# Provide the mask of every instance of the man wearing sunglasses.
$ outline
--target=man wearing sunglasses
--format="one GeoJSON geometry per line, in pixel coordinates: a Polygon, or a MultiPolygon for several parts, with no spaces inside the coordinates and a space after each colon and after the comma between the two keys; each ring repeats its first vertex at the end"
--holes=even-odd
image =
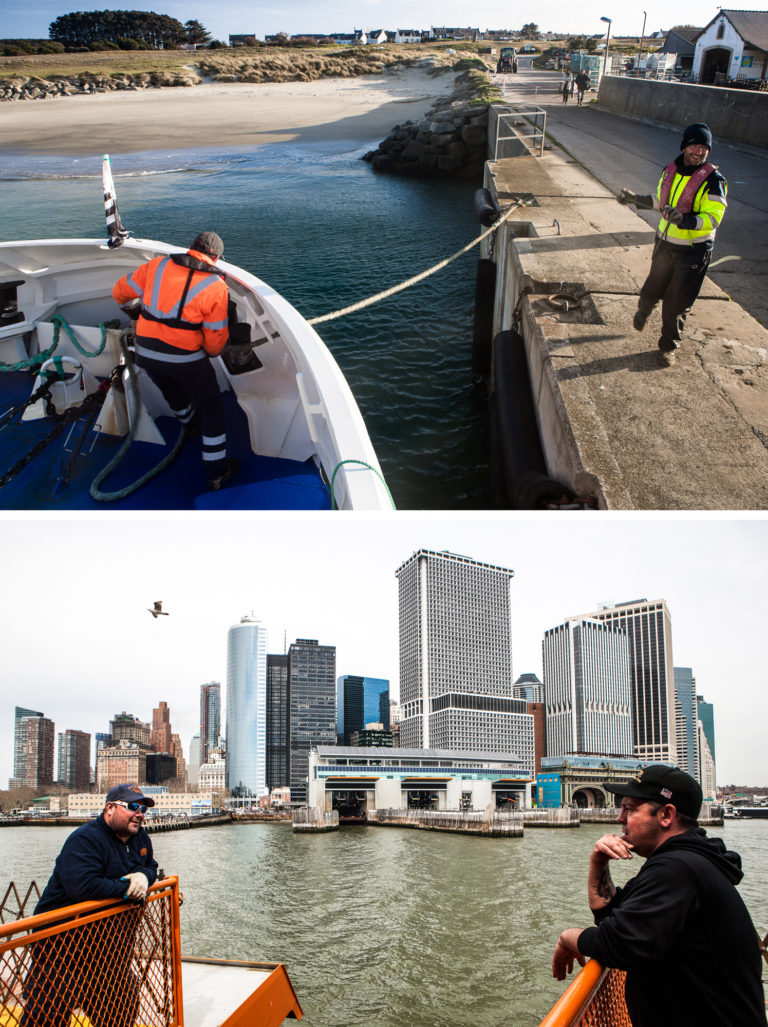
{"type": "Polygon", "coordinates": [[[54,870],[35,909],[36,915],[91,900],[110,899],[131,899],[138,905],[136,909],[104,923],[103,932],[92,945],[108,947],[111,954],[112,972],[108,980],[98,981],[88,965],[90,958],[87,940],[82,942],[81,966],[73,967],[67,953],[76,935],[64,933],[44,939],[32,946],[31,967],[24,984],[25,1011],[22,1021],[23,1027],[68,1027],[72,1010],[78,1006],[87,1010],[92,1023],[114,1027],[128,1027],[134,1023],[139,1001],[139,986],[130,969],[135,931],[138,924],[139,910],[149,887],[156,880],[158,865],[154,858],[150,836],[143,826],[146,810],[155,804],[137,785],[126,783],[113,787],[107,795],[104,809],[99,817],[79,827],[68,836],[56,860],[54,870]]]}
{"type": "Polygon", "coordinates": [[[697,780],[680,769],[663,764],[648,765],[639,777],[622,784],[605,783],[603,787],[619,796],[621,834],[606,834],[594,844],[589,863],[588,898],[596,926],[563,930],[553,955],[553,977],[562,981],[577,960],[583,966],[587,957],[594,957],[603,966],[627,970],[625,996],[633,1027],[691,1024],[748,1027],[766,1027],[758,938],[746,907],[735,887],[743,877],[739,854],[727,850],[721,838],[709,838],[697,823],[703,795],[697,780]],[[632,860],[636,854],[646,859],[636,875],[620,888],[613,883],[609,867],[613,860],[632,860]]]}
{"type": "Polygon", "coordinates": [[[36,914],[87,900],[126,898],[142,901],[147,889],[156,879],[158,865],[154,859],[151,840],[143,826],[146,809],[154,805],[154,799],[144,795],[137,785],[126,783],[115,786],[108,792],[104,809],[98,818],[78,828],[67,838],[56,861],[54,871],[35,909],[36,914]]]}

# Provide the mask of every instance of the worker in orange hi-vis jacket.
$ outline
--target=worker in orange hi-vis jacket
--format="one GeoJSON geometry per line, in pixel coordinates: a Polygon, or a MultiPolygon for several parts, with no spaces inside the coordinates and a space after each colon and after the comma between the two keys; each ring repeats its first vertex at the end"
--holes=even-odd
{"type": "Polygon", "coordinates": [[[239,471],[239,462],[233,456],[228,459],[224,404],[209,357],[218,355],[229,339],[228,315],[229,293],[222,273],[215,266],[223,252],[223,241],[214,231],[203,231],[197,235],[187,252],[156,257],[121,278],[112,289],[113,297],[135,322],[135,359],[158,387],[188,434],[200,432],[206,481],[208,489],[219,489],[239,471]]]}

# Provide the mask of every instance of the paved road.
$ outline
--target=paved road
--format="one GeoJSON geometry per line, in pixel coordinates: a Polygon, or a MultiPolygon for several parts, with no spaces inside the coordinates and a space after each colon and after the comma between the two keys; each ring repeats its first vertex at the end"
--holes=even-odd
{"type": "MultiPolygon", "coordinates": [[[[561,72],[532,70],[529,58],[520,58],[518,73],[497,77],[509,102],[533,103],[546,109],[548,141],[561,146],[575,162],[581,165],[605,186],[616,194],[623,185],[639,193],[654,192],[662,168],[678,153],[682,127],[667,128],[602,110],[596,105],[594,92],[586,94],[592,101],[579,109],[574,98],[564,105],[559,91],[562,81],[561,72]]],[[[764,187],[768,170],[768,152],[755,150],[751,153],[715,139],[711,159],[719,165],[729,184],[727,213],[718,231],[710,277],[751,315],[768,328],[768,291],[765,286],[768,269],[768,192],[764,187]]],[[[655,229],[658,222],[658,212],[640,211],[640,216],[655,229]]]]}

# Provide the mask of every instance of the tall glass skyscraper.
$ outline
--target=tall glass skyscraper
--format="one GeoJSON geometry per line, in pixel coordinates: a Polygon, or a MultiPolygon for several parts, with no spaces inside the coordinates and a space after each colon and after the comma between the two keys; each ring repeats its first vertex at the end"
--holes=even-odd
{"type": "Polygon", "coordinates": [[[695,677],[691,667],[674,667],[674,682],[677,701],[680,713],[677,735],[677,765],[701,782],[698,737],[698,723],[699,719],[695,677]]]}
{"type": "Polygon", "coordinates": [[[309,766],[309,751],[315,745],[333,745],[336,741],[336,700],[335,691],[336,669],[336,646],[321,645],[312,639],[297,639],[288,649],[288,685],[290,701],[290,785],[292,801],[306,801],[309,766]]]}
{"type": "Polygon", "coordinates": [[[615,624],[586,619],[573,619],[545,632],[543,643],[543,667],[546,728],[546,752],[548,756],[589,755],[627,757],[632,755],[631,708],[631,688],[627,639],[624,629],[615,624]]]}
{"type": "Polygon", "coordinates": [[[516,753],[534,767],[533,722],[524,700],[512,698],[510,584],[514,571],[453,553],[418,550],[398,568],[399,598],[400,690],[401,719],[400,744],[406,748],[433,748],[516,753]]]}
{"type": "Polygon", "coordinates": [[[364,676],[344,675],[338,678],[336,703],[337,715],[337,739],[339,745],[349,745],[352,733],[362,731],[367,723],[382,723],[385,732],[390,729],[390,715],[389,680],[364,676]]]}
{"type": "Polygon", "coordinates": [[[227,692],[226,715],[227,765],[227,785],[234,794],[260,796],[266,791],[266,670],[267,642],[266,631],[258,620],[244,615],[239,624],[229,628],[227,648],[227,692]]]}
{"type": "Polygon", "coordinates": [[[703,695],[697,695],[697,707],[699,720],[702,724],[704,733],[708,744],[712,760],[716,761],[714,715],[713,704],[704,700],[703,695]]]}
{"type": "Polygon", "coordinates": [[[289,773],[289,716],[288,667],[289,659],[287,654],[267,654],[267,758],[266,769],[267,785],[269,789],[288,787],[290,782],[289,773]]]}
{"type": "Polygon", "coordinates": [[[586,615],[586,618],[604,621],[623,627],[628,639],[632,693],[632,719],[633,755],[642,761],[675,763],[677,758],[674,676],[672,648],[671,616],[664,600],[637,600],[609,606],[586,615]]]}
{"type": "Polygon", "coordinates": [[[200,686],[200,764],[208,763],[210,751],[218,748],[221,729],[220,721],[221,713],[221,687],[219,682],[210,682],[200,686]]]}

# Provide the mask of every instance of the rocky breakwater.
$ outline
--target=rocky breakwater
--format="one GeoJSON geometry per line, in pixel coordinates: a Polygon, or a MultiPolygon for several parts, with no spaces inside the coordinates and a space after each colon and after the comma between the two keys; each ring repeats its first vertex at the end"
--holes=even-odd
{"type": "Polygon", "coordinates": [[[482,179],[484,162],[487,158],[488,103],[459,100],[432,110],[420,121],[395,126],[379,148],[364,155],[375,171],[416,177],[482,179]]]}
{"type": "Polygon", "coordinates": [[[140,90],[149,88],[193,86],[201,81],[195,71],[136,73],[135,75],[117,74],[106,75],[86,74],[70,78],[16,78],[0,83],[0,101],[47,99],[59,96],[80,95],[89,95],[120,90],[140,90]]]}

